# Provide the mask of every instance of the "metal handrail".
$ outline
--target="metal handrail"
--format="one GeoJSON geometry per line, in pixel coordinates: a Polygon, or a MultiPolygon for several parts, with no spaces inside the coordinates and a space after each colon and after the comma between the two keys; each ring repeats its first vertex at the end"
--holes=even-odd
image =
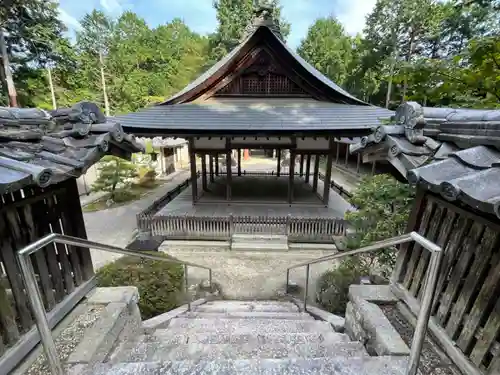
{"type": "MultiPolygon", "coordinates": [[[[40,335],[50,370],[53,375],[65,375],[49,325],[42,298],[36,280],[32,262],[29,256],[39,250],[50,244],[55,243],[84,247],[126,255],[184,265],[185,290],[188,295],[188,277],[187,266],[205,269],[209,271],[209,285],[212,286],[212,272],[211,268],[193,263],[181,261],[176,259],[167,258],[147,253],[132,251],[121,248],[79,238],[64,235],[56,233],[51,233],[25,247],[18,252],[18,259],[21,271],[25,284],[28,297],[32,306],[36,325],[40,335]]],[[[191,310],[191,302],[188,298],[188,310],[191,310]]]]}
{"type": "Polygon", "coordinates": [[[391,246],[412,242],[416,242],[431,252],[431,257],[427,273],[421,305],[410,350],[410,355],[406,375],[416,375],[417,373],[424,339],[430,317],[432,304],[434,296],[439,269],[442,257],[442,248],[427,239],[416,232],[412,232],[374,243],[368,246],[353,250],[321,257],[314,260],[297,264],[288,268],[287,273],[286,287],[288,293],[290,270],[300,267],[306,267],[306,280],[304,296],[304,311],[307,311],[307,304],[310,269],[310,265],[322,262],[375,251],[391,246]]]}

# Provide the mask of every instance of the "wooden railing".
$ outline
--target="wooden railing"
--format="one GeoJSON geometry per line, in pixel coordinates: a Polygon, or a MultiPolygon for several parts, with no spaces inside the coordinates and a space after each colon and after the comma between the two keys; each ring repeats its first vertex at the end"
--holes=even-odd
{"type": "Polygon", "coordinates": [[[289,240],[293,242],[332,242],[334,236],[341,236],[345,234],[346,228],[345,220],[336,218],[305,218],[285,216],[278,217],[250,216],[235,216],[231,215],[224,217],[205,216],[185,216],[166,216],[142,217],[141,222],[144,228],[150,228],[152,236],[159,236],[166,239],[189,240],[230,240],[232,233],[288,235],[289,240]]]}

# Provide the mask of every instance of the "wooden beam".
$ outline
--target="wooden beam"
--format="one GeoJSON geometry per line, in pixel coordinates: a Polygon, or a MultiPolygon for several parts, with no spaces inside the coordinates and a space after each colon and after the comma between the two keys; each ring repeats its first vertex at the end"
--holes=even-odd
{"type": "Polygon", "coordinates": [[[336,142],[336,158],[335,162],[337,165],[339,161],[340,151],[340,142],[336,142]]]}
{"type": "Polygon", "coordinates": [[[231,192],[232,178],[232,168],[231,161],[232,163],[231,146],[231,139],[230,137],[226,137],[226,189],[226,200],[229,201],[231,200],[231,196],[232,190],[231,192]]]}
{"type": "Polygon", "coordinates": [[[197,200],[197,179],[196,162],[196,158],[194,150],[194,138],[190,137],[188,141],[188,149],[190,161],[191,180],[192,194],[192,203],[195,204],[197,200]]]}
{"type": "Polygon", "coordinates": [[[323,203],[327,208],[329,203],[330,188],[331,176],[333,164],[333,147],[334,143],[333,138],[330,138],[329,141],[330,150],[328,154],[327,155],[327,161],[325,175],[323,190],[323,203]]]}
{"type": "Polygon", "coordinates": [[[361,155],[359,152],[357,155],[357,162],[356,173],[358,173],[359,175],[360,169],[361,159],[361,155]]]}
{"type": "Polygon", "coordinates": [[[204,191],[208,191],[207,176],[206,156],[206,154],[202,154],[201,157],[201,163],[202,183],[202,187],[204,191]]]}
{"type": "Polygon", "coordinates": [[[214,158],[212,154],[210,154],[209,157],[209,168],[210,182],[214,182],[214,158]]]}
{"type": "Polygon", "coordinates": [[[348,162],[349,150],[348,144],[344,144],[346,145],[345,161],[345,165],[348,166],[348,162]]]}
{"type": "Polygon", "coordinates": [[[375,174],[376,168],[376,163],[375,159],[372,163],[372,168],[371,172],[372,176],[375,174]]]}
{"type": "Polygon", "coordinates": [[[296,155],[295,153],[295,149],[291,149],[290,152],[289,174],[288,189],[288,203],[291,205],[293,201],[293,189],[294,185],[295,165],[295,159],[296,155]]]}
{"type": "Polygon", "coordinates": [[[237,160],[238,160],[237,164],[238,162],[238,176],[241,176],[241,151],[243,151],[239,148],[238,150],[237,148],[238,155],[237,160]]]}
{"type": "Polygon", "coordinates": [[[218,176],[219,176],[219,153],[216,153],[215,156],[215,175],[218,176]]]}
{"type": "Polygon", "coordinates": [[[315,158],[314,163],[313,182],[313,191],[316,192],[317,192],[318,182],[319,175],[319,171],[320,155],[316,155],[315,158]]]}
{"type": "Polygon", "coordinates": [[[299,173],[300,177],[303,177],[304,169],[304,155],[302,152],[300,155],[300,169],[299,173]]]}
{"type": "Polygon", "coordinates": [[[280,177],[281,171],[281,149],[277,149],[277,176],[280,177]]]}
{"type": "Polygon", "coordinates": [[[305,178],[305,182],[307,183],[309,182],[310,174],[311,155],[312,154],[308,154],[307,156],[306,165],[305,178]]]}

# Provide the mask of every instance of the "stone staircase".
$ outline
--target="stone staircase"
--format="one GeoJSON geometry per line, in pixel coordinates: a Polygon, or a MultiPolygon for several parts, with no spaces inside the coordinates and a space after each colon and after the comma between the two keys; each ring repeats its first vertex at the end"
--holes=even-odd
{"type": "Polygon", "coordinates": [[[184,375],[233,374],[258,375],[285,374],[386,375],[404,375],[407,362],[406,358],[386,356],[370,357],[361,342],[351,341],[347,335],[335,331],[330,323],[316,319],[309,314],[301,311],[293,302],[264,301],[213,301],[193,306],[192,311],[185,311],[151,328],[143,328],[117,342],[104,363],[97,363],[82,373],[100,375],[148,375],[159,374],[184,375]]]}
{"type": "Polygon", "coordinates": [[[260,251],[289,251],[288,238],[286,235],[268,234],[264,233],[254,234],[250,234],[234,233],[231,238],[231,250],[240,251],[249,251],[253,250],[260,251]]]}

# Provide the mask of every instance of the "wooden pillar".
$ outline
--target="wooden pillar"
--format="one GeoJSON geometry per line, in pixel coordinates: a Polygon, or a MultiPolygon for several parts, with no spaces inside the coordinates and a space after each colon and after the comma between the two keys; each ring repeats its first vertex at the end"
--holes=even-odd
{"type": "Polygon", "coordinates": [[[231,163],[232,159],[231,154],[231,141],[229,137],[226,137],[226,182],[227,180],[226,189],[226,200],[229,201],[231,200],[231,196],[232,174],[232,167],[231,163]]]}
{"type": "Polygon", "coordinates": [[[300,168],[299,173],[300,177],[303,177],[304,173],[304,154],[301,154],[300,157],[300,168]]]}
{"type": "Polygon", "coordinates": [[[295,159],[296,155],[295,153],[295,149],[291,149],[290,152],[289,174],[288,189],[288,203],[291,205],[293,201],[293,190],[294,184],[295,164],[295,159]]]}
{"type": "Polygon", "coordinates": [[[327,160],[324,183],[323,196],[323,204],[327,207],[329,202],[330,186],[331,179],[331,175],[333,163],[333,145],[334,143],[332,138],[330,138],[329,143],[329,151],[327,156],[327,160]]]}
{"type": "Polygon", "coordinates": [[[218,176],[219,176],[219,153],[216,153],[215,156],[215,175],[218,176]]]}
{"type": "Polygon", "coordinates": [[[317,192],[318,182],[319,175],[319,171],[320,155],[316,154],[315,157],[314,163],[313,182],[313,191],[316,192],[317,192]]]}
{"type": "Polygon", "coordinates": [[[338,142],[336,142],[336,158],[335,162],[337,165],[339,161],[340,151],[340,143],[338,142]]]}
{"type": "Polygon", "coordinates": [[[189,156],[190,160],[191,180],[192,194],[192,203],[195,204],[197,200],[197,194],[198,192],[197,181],[196,160],[194,148],[194,138],[189,138],[188,147],[189,156]]]}
{"type": "Polygon", "coordinates": [[[346,146],[345,162],[345,166],[348,167],[348,163],[349,149],[348,144],[345,144],[346,146]]]}
{"type": "Polygon", "coordinates": [[[238,165],[238,176],[241,176],[241,151],[242,151],[241,149],[237,149],[238,154],[237,158],[238,162],[237,161],[238,165]]]}
{"type": "Polygon", "coordinates": [[[278,149],[277,152],[277,176],[280,177],[281,171],[281,149],[278,149]]]}
{"type": "Polygon", "coordinates": [[[310,182],[309,181],[310,173],[311,155],[312,154],[308,154],[307,156],[306,163],[305,180],[306,183],[310,182]]]}
{"type": "Polygon", "coordinates": [[[360,169],[361,159],[361,155],[359,152],[357,155],[357,162],[356,173],[358,173],[359,175],[360,169]]]}
{"type": "Polygon", "coordinates": [[[372,177],[375,173],[376,169],[376,161],[373,161],[372,165],[372,169],[371,171],[372,177]]]}
{"type": "Polygon", "coordinates": [[[210,182],[214,182],[214,167],[213,162],[214,164],[214,158],[212,154],[210,154],[209,157],[209,168],[210,182]]]}
{"type": "Polygon", "coordinates": [[[207,176],[206,156],[206,155],[207,154],[202,154],[201,156],[202,182],[202,187],[204,191],[208,191],[207,176]]]}

